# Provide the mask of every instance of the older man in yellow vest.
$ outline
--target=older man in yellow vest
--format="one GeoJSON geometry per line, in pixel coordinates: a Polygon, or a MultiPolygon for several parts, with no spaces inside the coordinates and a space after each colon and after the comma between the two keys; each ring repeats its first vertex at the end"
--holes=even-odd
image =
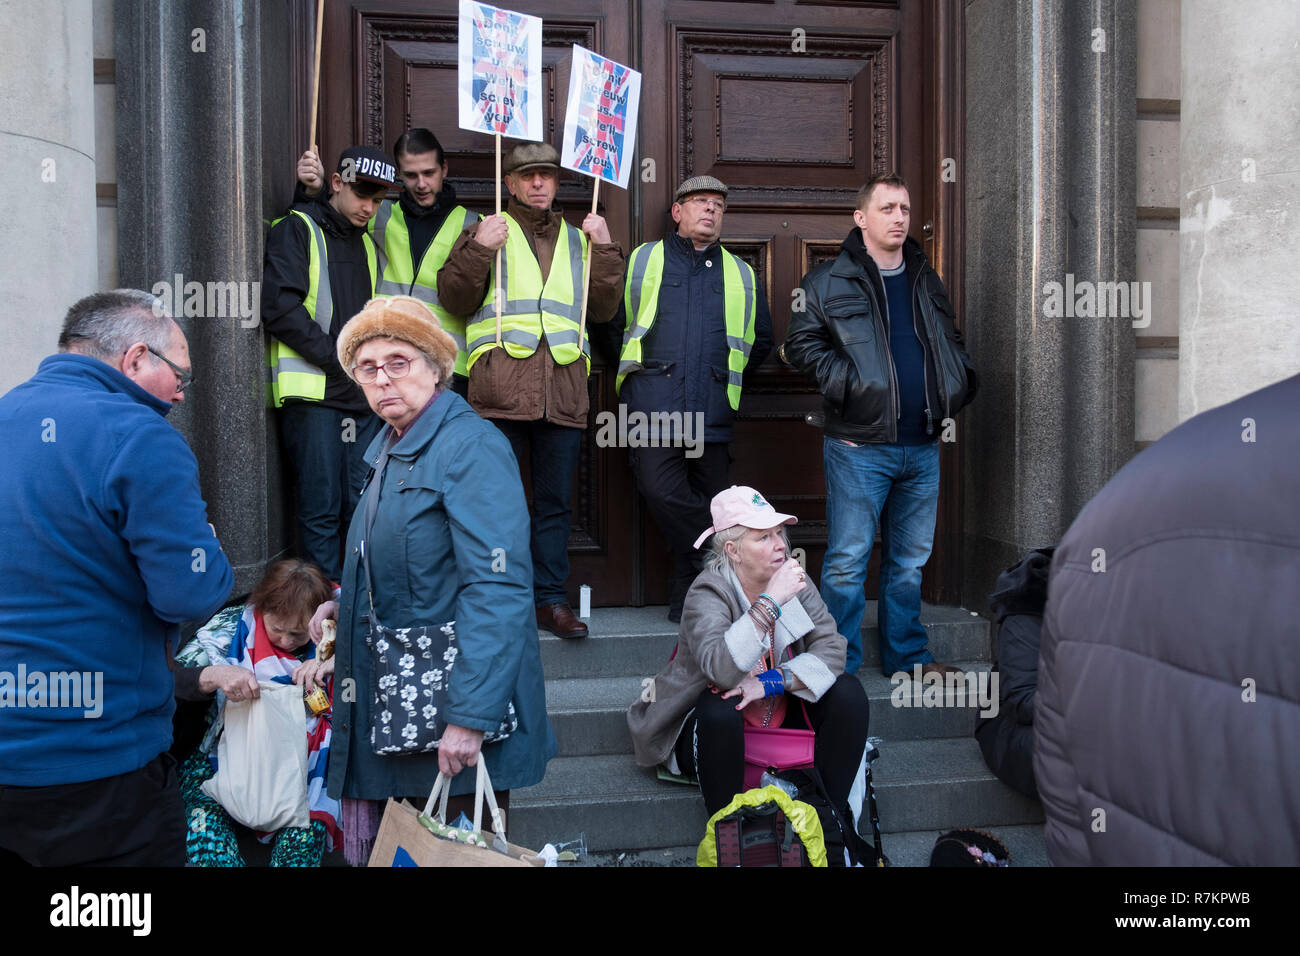
{"type": "Polygon", "coordinates": [[[617,356],[619,401],[632,413],[646,414],[649,425],[645,443],[630,448],[629,460],[647,507],[668,544],[674,567],[668,590],[669,620],[680,622],[684,598],[700,568],[702,555],[693,547],[700,528],[709,524],[712,497],[729,486],[730,442],[746,374],[762,364],[772,347],[771,318],[765,294],[750,265],[720,245],[728,186],[710,175],[688,178],[676,191],[670,213],[675,227],[663,239],[641,245],[630,255],[624,304],[615,320],[599,330],[606,353],[617,356]]]}
{"type": "Polygon", "coordinates": [[[488,217],[460,237],[436,280],[442,306],[453,314],[466,316],[470,404],[507,434],[519,462],[530,462],[533,488],[532,545],[535,596],[539,626],[564,638],[584,637],[588,631],[568,605],[568,542],[573,484],[588,413],[589,336],[580,333],[583,263],[589,240],[591,260],[587,323],[607,323],[618,307],[625,270],[620,246],[612,241],[604,218],[592,212],[578,230],[553,205],[558,186],[559,154],[547,143],[525,143],[512,148],[503,159],[504,180],[512,196],[505,213],[488,217]],[[503,276],[493,276],[497,249],[502,249],[503,276]],[[501,317],[498,325],[495,290],[501,289],[501,317]]]}

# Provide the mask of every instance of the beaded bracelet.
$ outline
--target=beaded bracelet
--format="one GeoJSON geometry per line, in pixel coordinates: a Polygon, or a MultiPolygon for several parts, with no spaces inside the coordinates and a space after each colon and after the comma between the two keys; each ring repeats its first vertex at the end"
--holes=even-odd
{"type": "Polygon", "coordinates": [[[779,603],[767,593],[764,592],[760,594],[760,600],[765,598],[770,602],[772,607],[774,610],[776,618],[780,617],[782,612],[779,603]]]}
{"type": "Polygon", "coordinates": [[[775,669],[771,669],[755,675],[763,688],[765,698],[777,696],[784,692],[784,678],[780,671],[775,669]]]}

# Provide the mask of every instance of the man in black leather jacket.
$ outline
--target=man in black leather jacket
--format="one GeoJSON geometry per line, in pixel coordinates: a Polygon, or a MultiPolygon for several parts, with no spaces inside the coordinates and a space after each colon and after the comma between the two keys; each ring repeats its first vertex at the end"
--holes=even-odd
{"type": "Polygon", "coordinates": [[[921,664],[924,672],[952,669],[934,662],[920,618],[921,569],[931,553],[937,511],[939,437],[954,438],[953,418],[976,394],[976,376],[963,345],[944,286],[916,241],[907,237],[911,202],[903,179],[893,174],[873,178],[859,192],[853,228],[836,259],[811,270],[802,281],[803,304],[796,300],[783,352],[785,359],[815,381],[824,398],[824,461],[827,489],[828,546],[820,584],[821,594],[849,645],[845,671],[853,673],[862,662],[861,632],[868,560],[878,526],[882,533],[879,612],[881,667],[886,676],[921,664]]]}

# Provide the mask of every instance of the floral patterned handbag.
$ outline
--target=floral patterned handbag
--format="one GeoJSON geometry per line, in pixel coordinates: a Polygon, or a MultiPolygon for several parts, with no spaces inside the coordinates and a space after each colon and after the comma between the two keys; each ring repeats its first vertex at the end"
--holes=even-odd
{"type": "MultiPolygon", "coordinates": [[[[444,715],[451,674],[458,652],[454,621],[438,626],[390,628],[376,622],[372,608],[367,643],[376,684],[372,707],[371,748],[377,754],[416,754],[436,750],[446,727],[444,715]]],[[[497,730],[484,733],[484,744],[503,740],[518,728],[518,720],[512,701],[497,730]]]]}

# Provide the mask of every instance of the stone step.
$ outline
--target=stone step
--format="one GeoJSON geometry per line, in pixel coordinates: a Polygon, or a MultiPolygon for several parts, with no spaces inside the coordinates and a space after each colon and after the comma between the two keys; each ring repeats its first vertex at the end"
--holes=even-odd
{"type": "MultiPolygon", "coordinates": [[[[698,843],[684,846],[627,851],[604,851],[589,853],[572,865],[586,867],[695,867],[698,843]]],[[[1009,849],[1012,867],[1044,867],[1049,865],[1044,838],[1045,827],[1041,824],[981,828],[1001,841],[1009,849]]],[[[886,834],[882,836],[882,847],[892,866],[913,867],[928,867],[930,855],[938,838],[945,831],[933,830],[886,834]]]]}
{"type": "MultiPolygon", "coordinates": [[[[630,755],[567,756],[552,760],[541,784],[512,792],[509,831],[512,842],[533,847],[581,838],[590,852],[682,846],[699,841],[707,821],[698,788],[659,781],[652,770],[637,767],[630,755]]],[[[989,772],[972,737],[946,739],[886,741],[873,773],[883,832],[893,833],[970,826],[984,827],[1041,823],[1041,806],[1006,787],[989,772]]]]}
{"type": "MultiPolygon", "coordinates": [[[[636,608],[596,608],[587,622],[591,633],[585,639],[568,640],[540,631],[543,670],[548,679],[584,679],[618,677],[652,677],[664,667],[677,641],[677,626],[667,620],[665,605],[636,608]]],[[[928,631],[930,652],[940,661],[991,661],[989,622],[966,609],[923,604],[921,619],[928,631]]],[[[870,601],[864,619],[864,668],[879,673],[878,630],[876,626],[876,602],[870,601]]]]}
{"type": "MultiPolygon", "coordinates": [[[[546,687],[548,712],[559,743],[561,757],[633,753],[625,715],[630,704],[651,688],[638,677],[550,679],[546,687]]],[[[918,706],[910,680],[898,684],[871,668],[864,668],[857,674],[866,689],[870,703],[870,734],[890,741],[970,736],[974,731],[980,709],[975,706],[957,706],[966,698],[944,693],[944,706],[918,706]],[[895,706],[895,697],[904,706],[895,706]]],[[[987,661],[952,661],[953,665],[977,674],[989,670],[987,661]]],[[[997,700],[989,683],[990,698],[997,700]]]]}

